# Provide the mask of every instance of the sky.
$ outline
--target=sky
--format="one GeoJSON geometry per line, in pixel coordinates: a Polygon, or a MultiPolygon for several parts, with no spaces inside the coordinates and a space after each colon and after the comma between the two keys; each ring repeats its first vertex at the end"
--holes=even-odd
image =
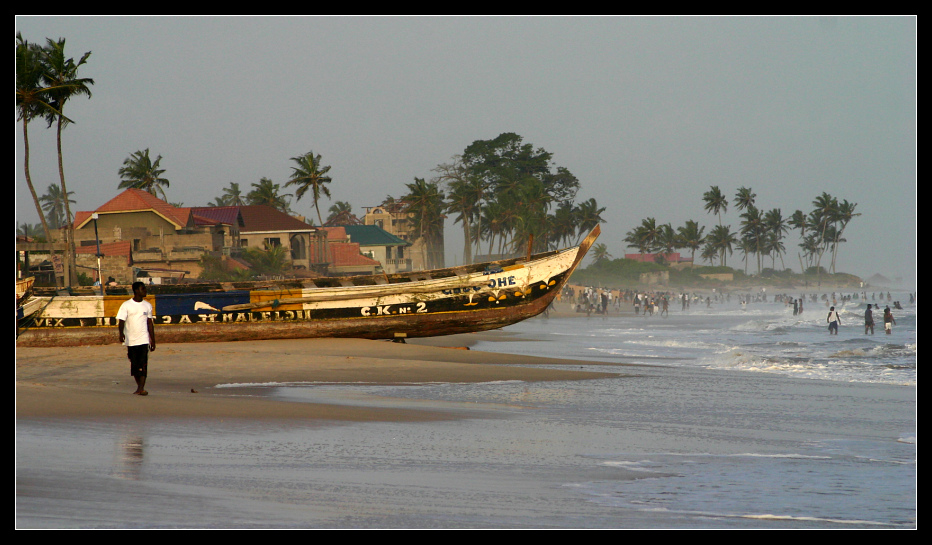
{"type": "MultiPolygon", "coordinates": [[[[330,169],[332,199],[320,202],[322,215],[336,201],[348,201],[357,215],[390,195],[400,197],[415,177],[428,179],[475,140],[488,140],[509,132],[553,154],[553,164],[570,170],[581,182],[577,203],[593,197],[605,211],[600,240],[615,258],[634,251],[622,239],[646,217],[678,227],[694,219],[710,231],[719,219],[704,210],[703,194],[716,184],[732,200],[739,187],[751,187],[760,209],[780,208],[784,216],[813,209],[812,201],[823,192],[858,205],[838,255],[837,270],[867,277],[879,273],[914,289],[917,263],[917,17],[126,17],[16,16],[16,29],[30,43],[65,37],[69,57],[93,53],[78,75],[95,79],[91,98],[77,97],[67,104],[65,113],[76,122],[63,132],[64,168],[74,210],[93,210],[118,194],[119,168],[132,153],[146,149],[163,160],[169,202],[205,207],[235,181],[245,193],[264,176],[285,187],[294,158],[313,150],[330,169]]],[[[39,194],[58,179],[55,132],[40,121],[30,124],[30,173],[39,194]]],[[[39,223],[24,177],[22,124],[16,123],[16,222],[39,223]]],[[[446,228],[446,265],[462,263],[462,227],[449,219],[446,228]]],[[[784,266],[799,271],[798,232],[789,233],[784,266]]],[[[738,231],[741,213],[731,203],[721,222],[738,231]]],[[[291,203],[298,214],[316,217],[311,197],[291,203]]],[[[738,251],[727,264],[744,267],[738,251]]]]}

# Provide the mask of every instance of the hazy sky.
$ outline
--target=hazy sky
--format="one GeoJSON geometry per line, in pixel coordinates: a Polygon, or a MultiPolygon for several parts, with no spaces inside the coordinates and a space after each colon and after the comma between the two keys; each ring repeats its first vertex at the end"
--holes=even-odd
{"type": "MultiPolygon", "coordinates": [[[[65,113],[77,122],[63,131],[65,174],[78,210],[92,210],[118,194],[118,170],[130,153],[147,148],[163,158],[169,200],[189,206],[207,205],[234,181],[246,192],[263,176],[283,185],[291,173],[291,158],[313,150],[330,167],[332,200],[321,202],[322,214],[336,200],[349,201],[358,215],[388,195],[401,196],[414,177],[430,178],[437,164],[448,162],[473,142],[512,132],[552,153],[555,164],[569,169],[582,182],[577,201],[594,197],[606,209],[601,240],[616,258],[629,251],[622,239],[647,216],[676,227],[693,218],[709,229],[719,221],[703,209],[702,194],[716,184],[732,199],[739,186],[752,187],[760,209],[780,208],[786,218],[798,209],[808,212],[822,191],[857,204],[858,217],[849,225],[839,256],[838,271],[915,279],[917,244],[917,26],[915,17],[194,17],[16,17],[16,30],[33,43],[64,36],[70,57],[93,51],[80,76],[94,78],[93,97],[72,99],[65,113]]],[[[30,125],[31,175],[38,194],[58,180],[53,132],[39,121],[30,125]]],[[[23,174],[22,126],[16,123],[17,222],[39,223],[23,174]]],[[[462,229],[448,220],[446,236],[448,266],[462,260],[462,229]]],[[[797,233],[787,237],[785,265],[799,270],[797,233]]],[[[313,201],[308,197],[292,205],[297,213],[313,216],[313,201]]],[[[740,215],[732,203],[722,221],[738,230],[740,215]]],[[[728,265],[744,267],[738,251],[728,265]]]]}

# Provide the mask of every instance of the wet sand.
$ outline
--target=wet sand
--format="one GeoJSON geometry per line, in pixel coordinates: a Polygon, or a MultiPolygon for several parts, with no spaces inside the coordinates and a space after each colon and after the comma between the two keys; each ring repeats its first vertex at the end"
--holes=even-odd
{"type": "Polygon", "coordinates": [[[580,362],[470,351],[468,347],[479,341],[507,341],[510,334],[500,331],[491,332],[425,339],[411,339],[406,343],[352,339],[318,339],[219,343],[163,344],[150,354],[149,373],[146,386],[149,396],[131,395],[135,389],[124,347],[117,345],[58,348],[19,348],[16,355],[16,412],[18,418],[175,417],[280,418],[355,421],[394,421],[450,418],[448,414],[437,412],[289,402],[242,396],[243,388],[237,388],[237,396],[217,384],[324,383],[409,384],[443,382],[465,383],[509,380],[544,381],[598,378],[604,374],[574,370],[580,362]],[[541,369],[514,365],[555,364],[566,368],[541,369]]]}

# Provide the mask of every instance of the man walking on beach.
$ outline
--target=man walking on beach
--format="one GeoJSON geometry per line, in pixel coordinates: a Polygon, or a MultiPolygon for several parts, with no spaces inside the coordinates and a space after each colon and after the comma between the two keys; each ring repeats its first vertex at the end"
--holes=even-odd
{"type": "Polygon", "coordinates": [[[839,317],[836,311],[834,306],[831,306],[827,317],[827,321],[829,324],[829,333],[837,335],[838,331],[838,327],[840,323],[839,317]]]}
{"type": "Polygon", "coordinates": [[[872,336],[874,333],[874,323],[872,315],[872,305],[868,303],[867,308],[865,315],[865,336],[869,331],[872,336]]]}
{"type": "Polygon", "coordinates": [[[145,284],[137,281],[132,284],[133,292],[133,298],[124,302],[118,311],[117,316],[120,342],[127,347],[127,355],[131,365],[131,374],[137,383],[137,390],[132,394],[145,396],[149,393],[144,389],[147,376],[148,352],[154,351],[156,347],[153,317],[153,306],[145,299],[147,292],[145,284]]]}

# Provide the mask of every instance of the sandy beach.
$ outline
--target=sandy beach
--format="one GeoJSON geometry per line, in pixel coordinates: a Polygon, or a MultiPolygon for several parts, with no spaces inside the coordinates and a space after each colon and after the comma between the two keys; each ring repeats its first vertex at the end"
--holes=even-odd
{"type": "Polygon", "coordinates": [[[443,382],[465,383],[509,380],[544,381],[598,378],[600,374],[573,370],[580,362],[565,360],[546,360],[547,364],[566,365],[566,370],[513,367],[519,364],[541,364],[541,359],[467,350],[478,341],[507,341],[509,335],[501,331],[425,339],[412,339],[405,343],[351,339],[319,339],[220,343],[163,344],[150,354],[150,375],[145,389],[151,394],[145,397],[130,395],[135,387],[122,345],[57,348],[19,348],[16,356],[16,408],[18,417],[189,417],[278,418],[346,420],[417,420],[442,418],[446,415],[421,411],[374,409],[307,403],[290,403],[230,394],[230,390],[214,388],[220,384],[319,383],[409,384],[443,382]]]}

